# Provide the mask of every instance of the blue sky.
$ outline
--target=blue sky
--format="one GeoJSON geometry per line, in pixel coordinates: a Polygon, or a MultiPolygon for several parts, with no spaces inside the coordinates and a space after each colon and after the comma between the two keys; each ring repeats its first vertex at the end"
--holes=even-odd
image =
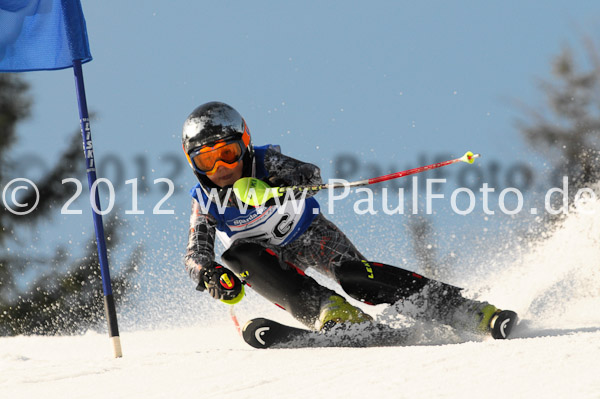
{"type": "MultiPolygon", "coordinates": [[[[185,193],[195,182],[192,173],[171,163],[179,156],[183,165],[180,143],[181,125],[188,114],[201,103],[218,99],[232,105],[246,118],[256,144],[279,143],[286,154],[320,165],[324,178],[335,177],[334,158],[341,154],[350,154],[363,162],[355,178],[373,177],[367,165],[375,165],[385,173],[420,165],[424,155],[427,164],[440,154],[459,156],[469,149],[484,154],[478,167],[484,170],[496,161],[504,174],[509,166],[521,160],[539,169],[542,161],[521,139],[513,123],[520,112],[510,101],[517,99],[531,105],[544,104],[535,79],[549,77],[551,60],[565,44],[579,46],[582,35],[599,36],[600,3],[590,1],[502,2],[313,1],[295,2],[256,1],[180,2],[149,1],[137,2],[82,0],[94,60],[83,66],[89,107],[98,117],[91,127],[99,166],[110,155],[105,177],[116,177],[114,156],[123,164],[123,180],[137,177],[139,168],[145,169],[146,182],[159,177],[174,177],[178,189],[165,208],[177,209],[175,217],[145,215],[132,220],[132,232],[155,242],[168,230],[168,248],[155,249],[176,264],[186,241],[189,199],[185,193]]],[[[55,161],[69,134],[79,126],[72,70],[23,74],[31,86],[34,103],[32,119],[18,127],[20,139],[14,153],[16,158],[32,155],[49,163],[55,161]]],[[[385,216],[359,218],[336,214],[333,218],[370,254],[395,261],[389,249],[401,245],[405,218],[385,216]],[[371,242],[382,234],[380,245],[371,242]]],[[[59,217],[61,229],[78,231],[91,225],[91,215],[59,217]]],[[[473,220],[440,218],[441,227],[462,230],[473,220]]],[[[147,213],[160,197],[160,191],[152,189],[140,200],[147,213]]],[[[117,191],[117,200],[129,204],[131,196],[126,188],[117,191]]],[[[449,171],[448,179],[455,178],[457,169],[449,171]]]]}
{"type": "MultiPolygon", "coordinates": [[[[576,42],[580,33],[597,34],[594,9],[600,9],[591,2],[548,2],[543,6],[513,2],[491,5],[478,2],[411,4],[407,2],[305,2],[294,5],[272,2],[222,2],[214,3],[146,1],[144,5],[106,1],[102,3],[83,1],[94,61],[84,67],[89,106],[99,117],[92,127],[99,158],[104,150],[129,155],[145,152],[154,157],[164,151],[177,151],[182,121],[197,104],[216,99],[230,103],[243,114],[251,127],[255,143],[277,142],[301,158],[322,164],[341,152],[358,153],[363,159],[416,161],[416,152],[461,154],[469,147],[489,157],[504,158],[522,154],[523,144],[514,127],[515,107],[508,102],[515,98],[534,105],[543,102],[534,79],[549,76],[549,62],[565,42],[576,42]]],[[[71,70],[57,72],[27,73],[35,100],[33,119],[22,127],[24,137],[19,148],[28,151],[44,148],[44,155],[59,150],[60,139],[78,125],[71,70]]],[[[155,169],[161,167],[158,159],[150,160],[155,169]]]]}

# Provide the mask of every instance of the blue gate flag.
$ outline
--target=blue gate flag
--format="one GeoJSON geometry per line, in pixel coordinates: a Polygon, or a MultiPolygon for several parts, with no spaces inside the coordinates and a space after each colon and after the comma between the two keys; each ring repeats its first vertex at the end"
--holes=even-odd
{"type": "Polygon", "coordinates": [[[53,70],[73,67],[73,60],[79,60],[84,64],[92,59],[89,47],[85,21],[82,10],[80,0],[0,0],[0,72],[19,72],[41,70],[53,70]]]}

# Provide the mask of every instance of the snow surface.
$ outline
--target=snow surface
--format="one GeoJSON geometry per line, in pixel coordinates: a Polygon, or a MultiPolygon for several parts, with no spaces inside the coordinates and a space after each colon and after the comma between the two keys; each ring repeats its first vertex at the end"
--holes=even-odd
{"type": "Polygon", "coordinates": [[[596,328],[552,332],[547,336],[500,341],[470,342],[461,344],[386,348],[354,349],[255,350],[244,344],[228,324],[209,327],[137,332],[123,335],[124,358],[109,359],[106,336],[94,333],[76,337],[27,337],[5,338],[0,341],[1,352],[0,389],[3,398],[237,398],[363,398],[367,397],[412,398],[600,398],[600,383],[598,361],[600,354],[600,329],[596,328]]]}
{"type": "MultiPolygon", "coordinates": [[[[246,345],[241,339],[231,321],[223,317],[176,327],[121,331],[124,358],[113,359],[107,335],[91,332],[84,335],[51,337],[25,336],[0,338],[0,398],[7,398],[228,398],[535,398],[600,398],[600,253],[600,202],[591,205],[594,215],[570,214],[558,231],[541,243],[528,245],[518,256],[514,250],[507,250],[507,264],[485,265],[485,278],[471,288],[473,293],[499,306],[517,311],[523,319],[509,341],[483,339],[439,326],[405,322],[414,332],[414,345],[400,347],[359,349],[343,348],[256,350],[246,345]]],[[[251,294],[237,307],[240,321],[263,315],[291,323],[282,311],[266,309],[264,301],[251,294]]],[[[389,312],[380,307],[364,309],[379,317],[389,312]]],[[[227,305],[216,303],[216,310],[227,317],[227,305]]]]}

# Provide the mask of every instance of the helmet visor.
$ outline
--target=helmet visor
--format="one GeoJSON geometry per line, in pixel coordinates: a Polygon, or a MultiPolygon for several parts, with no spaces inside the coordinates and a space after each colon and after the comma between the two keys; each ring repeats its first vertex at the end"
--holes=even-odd
{"type": "Polygon", "coordinates": [[[243,156],[245,147],[242,140],[237,140],[232,142],[222,142],[218,143],[213,146],[204,146],[190,155],[194,165],[200,172],[207,174],[212,174],[216,171],[217,163],[224,163],[226,167],[230,168],[235,167],[237,163],[241,158],[243,156]]]}

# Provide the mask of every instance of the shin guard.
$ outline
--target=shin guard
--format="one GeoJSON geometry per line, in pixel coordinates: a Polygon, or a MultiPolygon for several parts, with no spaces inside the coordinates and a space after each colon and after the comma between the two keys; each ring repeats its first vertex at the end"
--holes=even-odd
{"type": "Polygon", "coordinates": [[[413,272],[385,264],[363,261],[349,261],[342,263],[335,275],[343,289],[353,298],[369,304],[392,304],[400,300],[408,298],[423,291],[427,287],[451,296],[460,295],[460,288],[456,287],[430,279],[413,272]]]}
{"type": "Polygon", "coordinates": [[[289,263],[281,262],[275,253],[258,244],[248,243],[235,244],[224,253],[221,258],[228,268],[238,275],[240,279],[259,294],[290,313],[297,319],[310,328],[314,328],[319,315],[321,303],[323,299],[336,293],[320,285],[312,278],[305,275],[303,271],[289,263]]]}

